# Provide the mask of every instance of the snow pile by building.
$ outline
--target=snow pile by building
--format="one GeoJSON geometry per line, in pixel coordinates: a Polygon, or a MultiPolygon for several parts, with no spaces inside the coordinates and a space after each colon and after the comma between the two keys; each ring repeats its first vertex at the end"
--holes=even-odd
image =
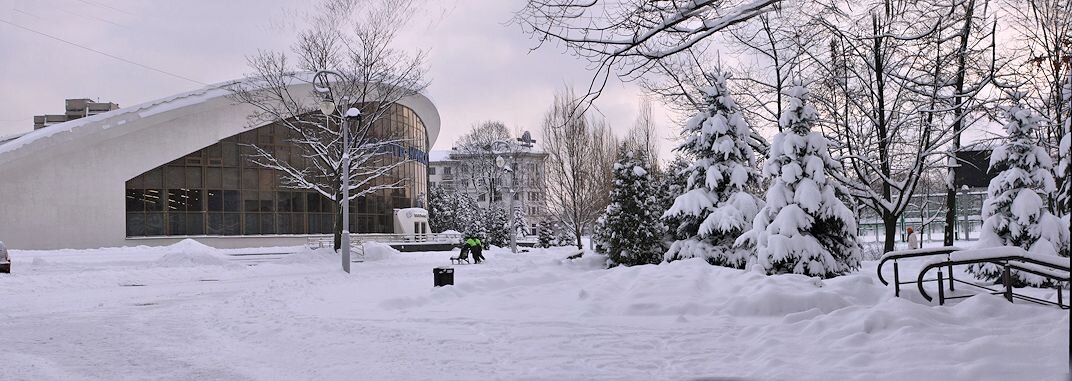
{"type": "Polygon", "coordinates": [[[162,250],[163,254],[160,258],[153,262],[154,265],[164,267],[182,267],[205,266],[237,266],[224,255],[219,253],[217,249],[200,243],[192,239],[185,239],[177,243],[167,246],[162,250]]]}

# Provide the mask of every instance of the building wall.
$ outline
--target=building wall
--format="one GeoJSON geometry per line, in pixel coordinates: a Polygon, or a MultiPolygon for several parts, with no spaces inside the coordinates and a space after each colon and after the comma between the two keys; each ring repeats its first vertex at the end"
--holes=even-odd
{"type": "MultiPolygon", "coordinates": [[[[220,141],[248,130],[246,117],[252,110],[248,105],[233,104],[226,83],[111,112],[88,117],[38,130],[0,145],[0,239],[12,249],[86,248],[133,245],[145,243],[162,244],[176,241],[182,237],[163,239],[127,239],[125,222],[126,182],[148,171],[220,141]]],[[[433,144],[439,132],[439,116],[433,104],[421,95],[399,102],[416,111],[428,128],[429,145],[433,144]]],[[[244,246],[262,246],[287,245],[302,239],[291,236],[277,237],[262,236],[255,238],[240,238],[244,246]]],[[[311,94],[311,85],[297,84],[290,90],[295,94],[311,94]]]]}
{"type": "Polygon", "coordinates": [[[502,153],[508,164],[516,170],[510,174],[499,174],[500,178],[496,188],[496,193],[500,193],[500,199],[496,200],[488,195],[489,187],[485,181],[471,170],[473,158],[466,154],[454,152],[449,155],[450,159],[429,161],[429,186],[440,186],[449,193],[463,193],[475,200],[480,207],[486,208],[493,203],[507,207],[511,204],[509,189],[513,188],[518,196],[514,201],[514,206],[523,208],[530,230],[540,221],[546,218],[546,208],[545,165],[547,154],[536,151],[522,151],[517,153],[502,153]]]}

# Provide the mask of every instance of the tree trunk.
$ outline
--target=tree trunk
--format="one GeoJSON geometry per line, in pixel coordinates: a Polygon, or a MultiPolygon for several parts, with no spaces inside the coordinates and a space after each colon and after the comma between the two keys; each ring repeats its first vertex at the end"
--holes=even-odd
{"type": "Polygon", "coordinates": [[[951,187],[947,190],[946,199],[946,206],[945,221],[943,245],[946,246],[953,246],[956,230],[956,192],[955,187],[951,187]]]}
{"type": "Polygon", "coordinates": [[[884,249],[884,253],[892,251],[895,249],[895,245],[897,233],[897,216],[888,212],[884,212],[882,217],[885,231],[884,249]]]}
{"type": "MultiPolygon", "coordinates": [[[[963,129],[963,118],[964,112],[963,97],[966,74],[966,60],[968,40],[971,29],[975,0],[970,0],[966,6],[964,25],[961,31],[957,62],[957,70],[955,86],[954,111],[954,122],[953,129],[955,136],[950,154],[956,155],[961,146],[961,133],[963,129]]],[[[950,167],[948,175],[947,184],[945,228],[945,236],[943,242],[945,246],[953,246],[956,233],[956,191],[954,167],[950,167]]]]}
{"type": "Polygon", "coordinates": [[[333,215],[333,220],[334,247],[335,251],[339,251],[341,247],[342,227],[342,213],[341,208],[337,208],[339,209],[333,215]]]}

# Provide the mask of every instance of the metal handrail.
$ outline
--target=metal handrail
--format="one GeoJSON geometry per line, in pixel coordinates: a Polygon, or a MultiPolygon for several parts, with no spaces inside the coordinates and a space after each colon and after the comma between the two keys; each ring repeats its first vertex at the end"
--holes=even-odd
{"type": "MultiPolygon", "coordinates": [[[[1012,288],[1010,276],[1010,270],[1014,269],[1045,277],[1051,279],[1068,283],[1071,278],[1067,275],[1063,277],[1050,273],[1040,271],[1022,266],[1018,266],[1016,262],[1028,263],[1055,270],[1069,272],[1071,268],[1039,260],[1034,258],[1017,255],[957,260],[948,260],[929,264],[922,269],[917,278],[917,287],[922,297],[928,301],[933,301],[933,297],[928,294],[924,287],[924,282],[930,279],[924,279],[928,271],[936,268],[947,267],[952,275],[952,266],[959,265],[986,263],[992,263],[1004,267],[1003,276],[1003,282],[1005,286],[1005,291],[997,292],[988,288],[967,282],[960,282],[992,291],[992,293],[1003,293],[1006,299],[1012,302],[1014,297],[1042,304],[1055,304],[1060,308],[1066,309],[1069,307],[1063,303],[1062,287],[1058,287],[1058,302],[1055,303],[1012,292],[1012,288]]],[[[944,299],[951,299],[944,296],[943,277],[940,269],[937,276],[939,296],[939,305],[944,304],[944,299]]],[[[952,285],[954,280],[950,277],[950,290],[953,290],[952,285]]]]}
{"type": "MultiPolygon", "coordinates": [[[[889,285],[889,282],[884,279],[882,270],[883,266],[886,262],[891,260],[895,263],[893,265],[894,279],[893,278],[895,296],[900,297],[900,285],[912,283],[911,281],[905,282],[900,281],[899,267],[898,260],[902,259],[926,257],[941,255],[945,255],[948,260],[950,254],[963,249],[953,246],[946,246],[933,249],[917,249],[901,251],[892,251],[887,253],[882,256],[876,270],[878,278],[883,285],[889,285]]],[[[950,274],[950,289],[953,290],[952,277],[950,274]]]]}
{"type": "Polygon", "coordinates": [[[953,252],[963,250],[962,248],[951,246],[947,246],[934,250],[922,252],[913,250],[903,251],[892,251],[887,253],[882,256],[876,270],[878,278],[883,285],[889,285],[889,282],[885,280],[882,274],[882,270],[883,266],[887,261],[894,260],[895,262],[900,259],[914,258],[941,255],[945,255],[947,256],[953,252]]]}

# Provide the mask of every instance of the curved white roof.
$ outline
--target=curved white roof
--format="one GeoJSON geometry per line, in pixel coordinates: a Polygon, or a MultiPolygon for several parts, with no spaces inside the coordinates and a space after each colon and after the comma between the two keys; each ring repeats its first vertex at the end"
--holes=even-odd
{"type": "MultiPolygon", "coordinates": [[[[122,126],[134,120],[169,112],[180,111],[185,108],[214,101],[224,101],[234,103],[229,97],[233,94],[232,87],[254,79],[245,78],[238,80],[227,81],[209,85],[202,88],[147,102],[38,129],[6,141],[0,139],[0,162],[8,155],[25,147],[41,145],[49,145],[49,141],[61,136],[74,133],[80,135],[91,130],[104,130],[122,126]]],[[[440,131],[440,117],[434,105],[426,96],[419,94],[402,99],[399,103],[413,109],[424,124],[428,134],[429,149],[434,145],[440,131]]],[[[313,87],[308,78],[313,73],[304,72],[296,74],[292,91],[298,95],[304,90],[311,98],[313,87]]],[[[244,131],[249,125],[241,125],[243,129],[237,130],[236,134],[244,131]]]]}

